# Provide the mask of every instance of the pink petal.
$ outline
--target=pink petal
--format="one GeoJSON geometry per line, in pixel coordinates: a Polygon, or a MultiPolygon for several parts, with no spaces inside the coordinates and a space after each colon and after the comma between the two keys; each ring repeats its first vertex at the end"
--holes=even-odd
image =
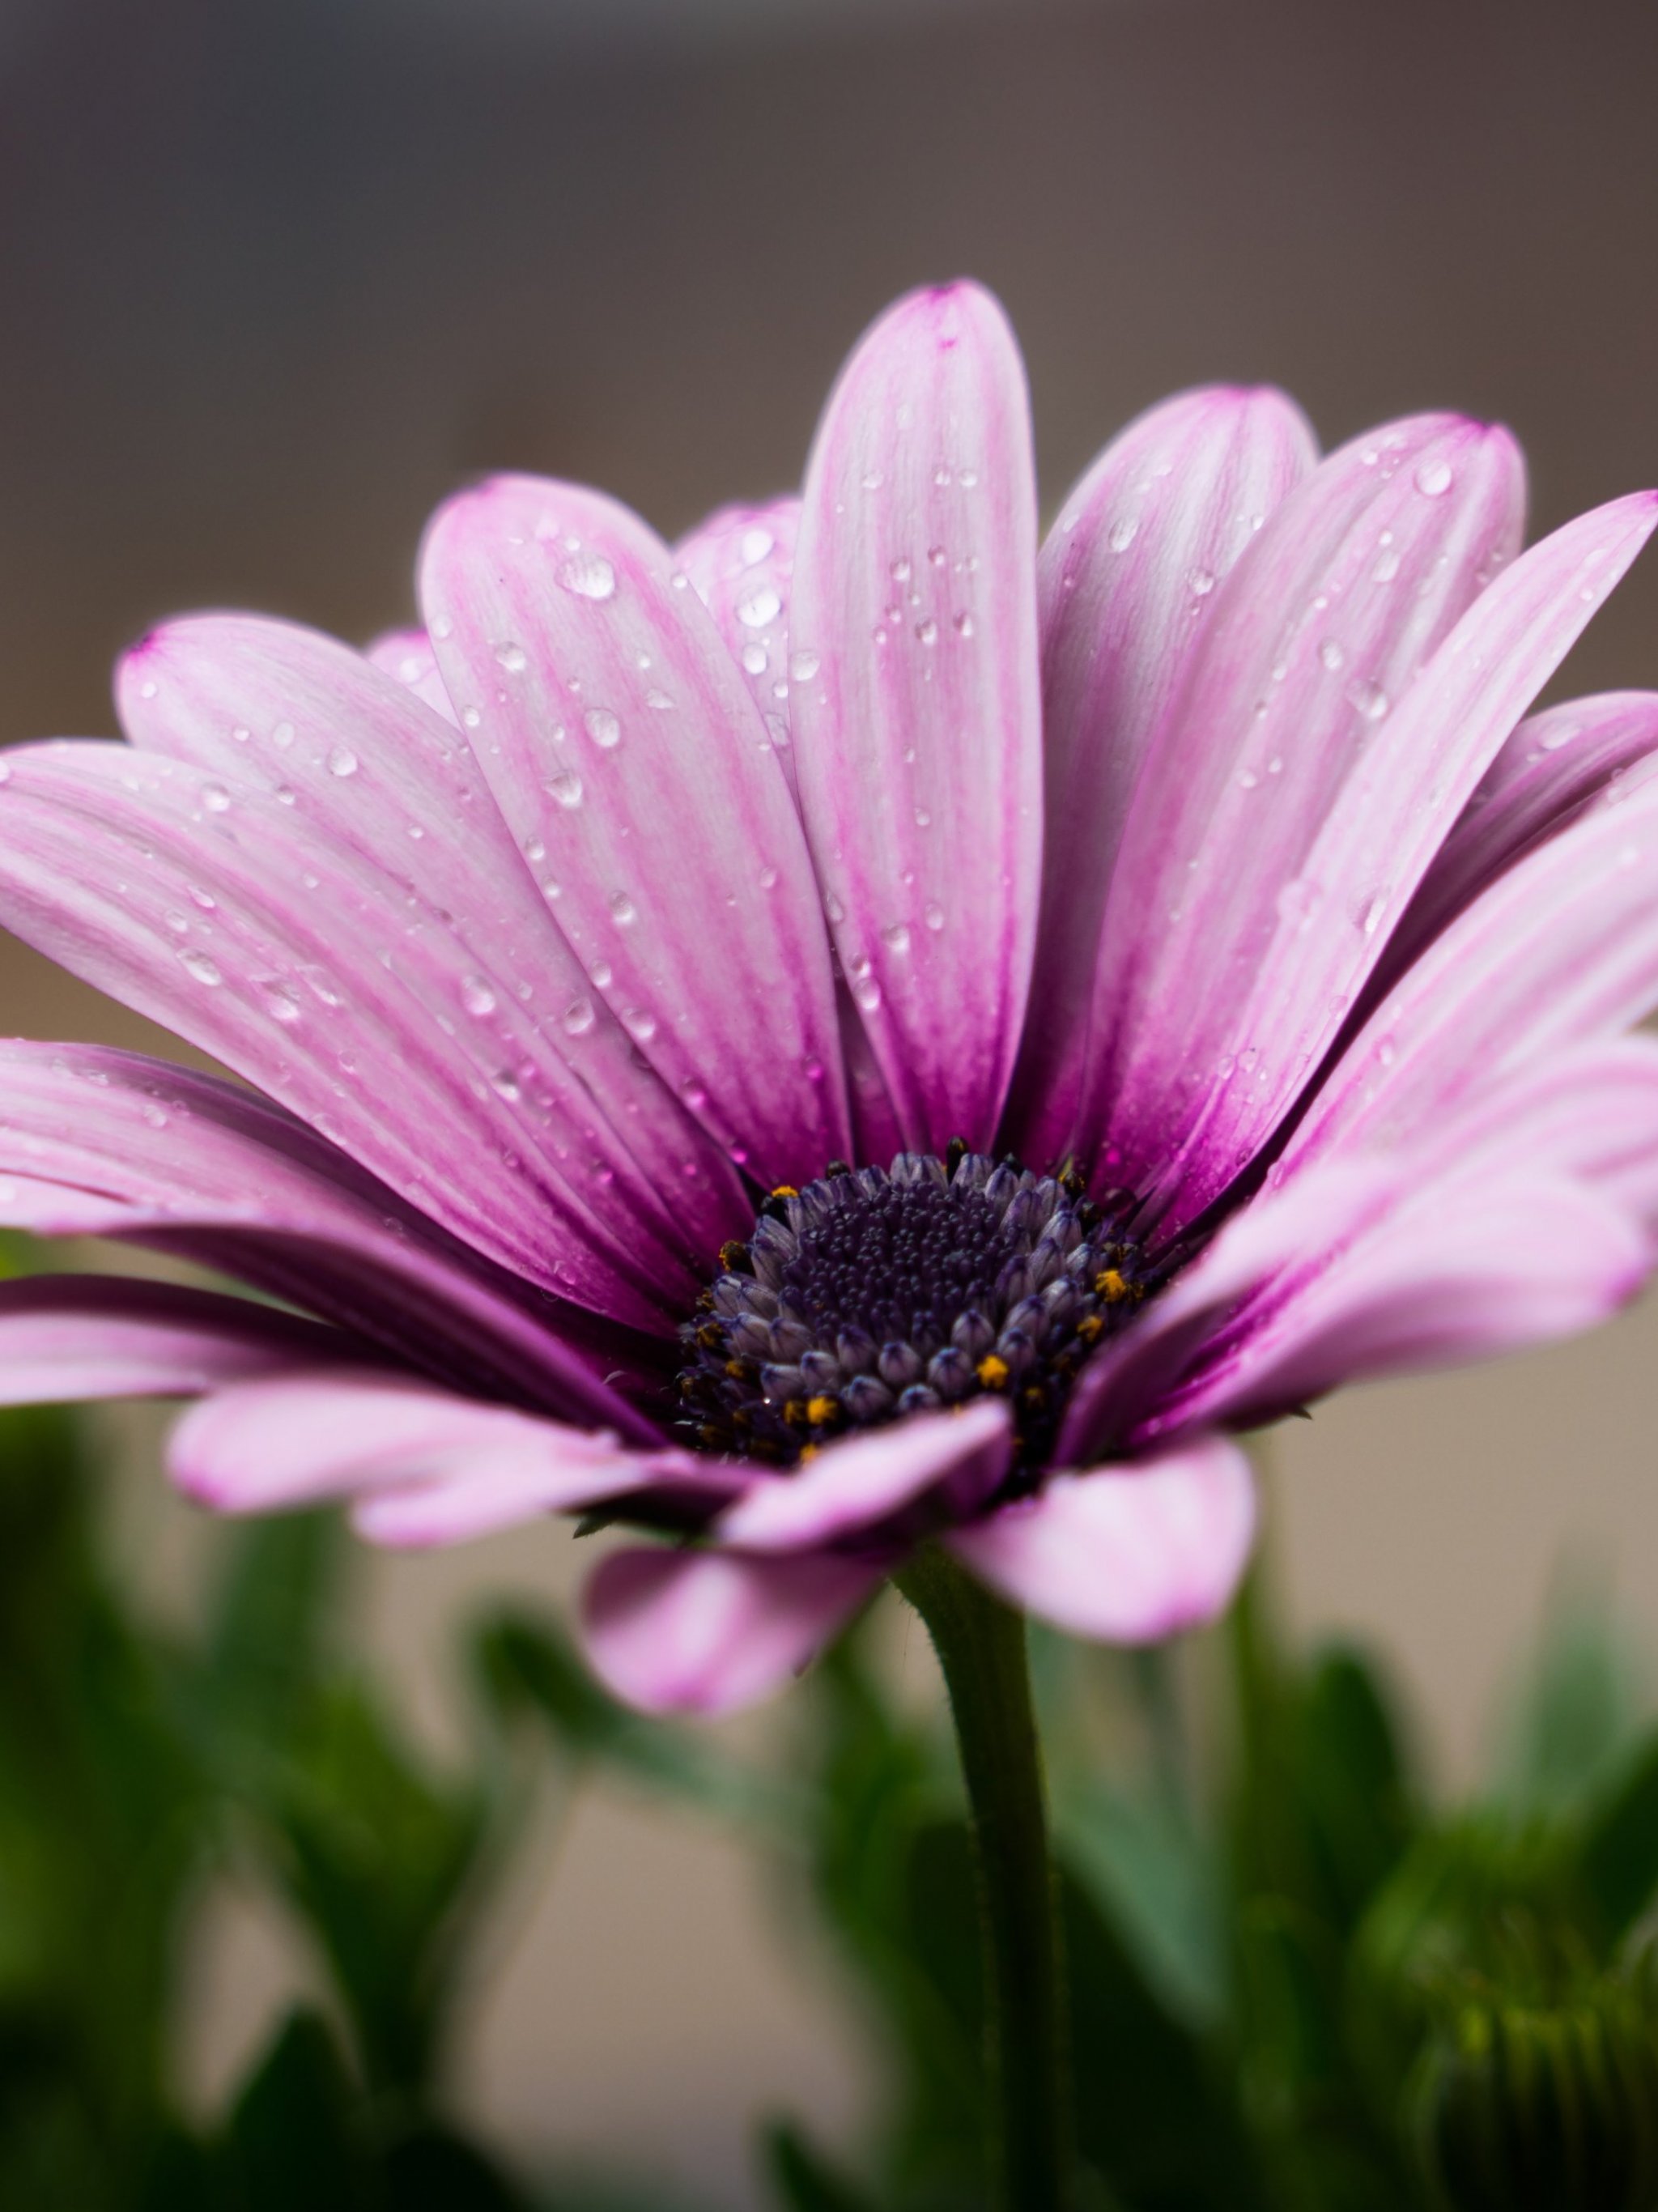
{"type": "Polygon", "coordinates": [[[179,1067],[105,1048],[15,1042],[0,1045],[0,1220],[46,1235],[117,1236],[180,1254],[372,1339],[407,1363],[501,1395],[521,1398],[649,1440],[654,1428],[600,1377],[629,1361],[624,1339],[595,1340],[592,1317],[556,1304],[457,1243],[302,1124],[246,1089],[179,1067]]]}
{"type": "Polygon", "coordinates": [[[602,1176],[616,1147],[596,1113],[577,1125],[540,1107],[538,1085],[506,1054],[527,1040],[509,984],[435,917],[411,916],[403,890],[274,799],[125,745],[77,744],[13,748],[0,808],[0,920],[63,965],[175,1030],[264,1088],[458,1236],[530,1279],[616,1318],[649,1329],[695,1285],[689,1259],[650,1241],[650,1214],[602,1176]]]}
{"type": "Polygon", "coordinates": [[[800,501],[789,496],[759,506],[732,506],[720,509],[679,542],[673,550],[679,567],[709,612],[737,665],[741,666],[793,793],[797,787],[787,704],[790,679],[789,610],[800,501]]]}
{"type": "Polygon", "coordinates": [[[1090,1010],[1096,990],[1106,898],[1134,790],[1151,742],[1185,675],[1214,605],[1216,587],[1271,514],[1314,465],[1316,447],[1300,410],[1277,392],[1219,389],[1186,393],[1145,413],[1108,446],[1068,498],[1042,549],[1039,568],[1046,758],[1043,897],[1029,1026],[1015,1088],[1013,1145],[1025,1157],[1048,1162],[1066,1149],[1086,1085],[1090,1010]]]}
{"type": "Polygon", "coordinates": [[[1229,1221],[1214,1242],[1163,1291],[1131,1327],[1090,1359],[1073,1389],[1060,1432],[1057,1456],[1062,1463],[1084,1464],[1125,1448],[1214,1345],[1224,1340],[1235,1316],[1250,1311],[1280,1284],[1315,1273],[1402,1200],[1412,1187],[1409,1164],[1386,1158],[1345,1161],[1259,1198],[1229,1221]]]}
{"type": "Polygon", "coordinates": [[[1017,347],[999,307],[975,287],[961,285],[914,295],[881,319],[856,349],[829,403],[809,466],[795,568],[790,702],[801,802],[842,964],[910,1148],[941,1152],[952,1136],[987,1146],[999,1116],[1026,1004],[1041,867],[1041,732],[1035,580],[1035,503],[1027,397],[1017,347]]]}
{"type": "Polygon", "coordinates": [[[945,1539],[950,1549],[1004,1598],[1076,1635],[1118,1643],[1150,1642],[1215,1618],[1230,1601],[1247,1561],[1255,1523],[1254,1489],[1248,1462],[1236,1445],[1212,1435],[1136,1464],[1054,1476],[1037,1495],[1009,1505],[945,1539]]]}
{"type": "Polygon", "coordinates": [[[731,1475],[712,1459],[695,1462],[679,1452],[627,1450],[610,1432],[588,1432],[392,1376],[348,1371],[302,1373],[232,1385],[193,1407],[174,1428],[167,1455],[173,1480],[192,1498],[226,1512],[251,1513],[342,1498],[355,1499],[358,1528],[375,1540],[408,1545],[458,1541],[553,1511],[580,1510],[654,1487],[693,1490],[714,1504],[730,1492],[731,1475]]]}
{"type": "MultiPolygon", "coordinates": [[[[323,853],[334,848],[396,913],[393,942],[400,971],[442,967],[430,980],[443,1044],[500,1124],[496,1149],[539,1152],[583,1212],[605,1223],[614,1249],[631,1252],[642,1221],[659,1242],[704,1258],[750,1218],[729,1160],[641,1065],[632,1040],[596,997],[556,923],[540,871],[513,844],[463,737],[338,641],[295,626],[244,617],[203,617],[157,629],[121,665],[118,688],[123,717],[136,744],[194,763],[221,778],[223,795],[250,785],[280,800],[313,848],[312,908],[325,908],[335,885],[323,853]]],[[[304,1026],[292,1010],[313,997],[294,977],[282,1049],[302,1046],[304,1026]]],[[[233,831],[233,809],[220,808],[220,831],[233,831]]],[[[337,933],[344,939],[359,917],[349,914],[337,933]]]]}
{"type": "Polygon", "coordinates": [[[745,678],[667,550],[636,517],[595,492],[529,478],[501,478],[440,508],[428,533],[422,588],[440,665],[495,795],[522,848],[544,850],[544,871],[560,887],[556,916],[592,983],[621,1017],[641,1054],[721,1143],[738,1149],[758,1180],[804,1182],[848,1142],[831,970],[815,883],[797,813],[745,678]]]}
{"type": "Polygon", "coordinates": [[[784,1685],[853,1613],[883,1578],[880,1566],[821,1552],[771,1559],[715,1552],[631,1549],[611,1553],[590,1578],[584,1598],[584,1638],[594,1671],[615,1694],[643,1711],[716,1716],[753,1704],[784,1685]]]}
{"type": "Polygon", "coordinates": [[[52,1275],[27,1277],[0,1283],[0,1404],[59,1403],[118,1397],[195,1395],[234,1381],[364,1354],[365,1346],[344,1334],[247,1301],[164,1284],[112,1277],[52,1275]]]}
{"type": "Polygon", "coordinates": [[[1651,1261],[1648,1237],[1624,1210],[1583,1186],[1552,1175],[1482,1162],[1426,1182],[1329,1261],[1236,1321],[1228,1348],[1212,1356],[1141,1429],[1145,1437],[1221,1420],[1237,1426],[1272,1417],[1343,1383],[1466,1363],[1579,1332],[1607,1318],[1640,1287],[1651,1261]]]}
{"type": "Polygon", "coordinates": [[[1649,783],[1621,804],[1595,806],[1493,883],[1434,942],[1380,1005],[1335,1066],[1273,1173],[1285,1183],[1315,1159],[1424,1142],[1449,1117],[1529,1061],[1628,1028],[1658,1000],[1658,787],[1649,783]]]}
{"type": "Polygon", "coordinates": [[[1658,693],[1626,692],[1568,702],[1529,718],[1519,726],[1497,755],[1431,865],[1392,939],[1370,990],[1373,996],[1389,988],[1441,931],[1515,862],[1543,840],[1558,834],[1594,802],[1619,803],[1652,775],[1658,764],[1658,693]]]}
{"type": "Polygon", "coordinates": [[[748,1552],[790,1552],[887,1535],[908,1509],[920,1508],[920,1519],[930,1518],[927,1505],[952,1519],[971,1512],[993,1491],[1006,1472],[1011,1449],[1011,1424],[1006,1406],[994,1400],[981,1400],[958,1412],[917,1416],[887,1427],[843,1438],[826,1447],[811,1464],[786,1474],[761,1474],[723,1514],[714,1530],[721,1544],[748,1552]]]}
{"type": "MultiPolygon", "coordinates": [[[[797,777],[788,716],[793,663],[789,649],[789,612],[800,501],[788,497],[759,507],[729,507],[714,514],[677,545],[676,556],[744,672],[789,785],[798,800],[797,777]]],[[[838,1024],[847,1080],[854,1157],[864,1161],[884,1162],[902,1147],[902,1135],[878,1064],[844,979],[836,981],[838,1024]]]]}
{"type": "Polygon", "coordinates": [[[459,728],[459,718],[444,685],[429,638],[424,629],[414,629],[384,632],[365,648],[365,656],[372,665],[405,685],[426,705],[455,728],[459,728]]]}

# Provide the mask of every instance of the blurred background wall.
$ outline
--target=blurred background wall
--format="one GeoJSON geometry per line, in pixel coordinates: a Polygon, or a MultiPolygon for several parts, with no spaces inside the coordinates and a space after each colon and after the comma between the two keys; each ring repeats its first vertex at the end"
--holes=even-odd
{"type": "MultiPolygon", "coordinates": [[[[1658,176],[1651,157],[1658,15],[1648,0],[0,0],[0,738],[110,732],[109,657],[153,617],[196,603],[258,605],[361,637],[407,615],[414,538],[431,503],[469,473],[504,463],[604,483],[672,533],[717,501],[791,483],[828,379],[863,322],[919,280],[970,270],[1001,292],[1027,347],[1048,502],[1121,420],[1163,392],[1204,379],[1275,380],[1295,390],[1330,443],[1382,415],[1445,404],[1507,419],[1533,458],[1536,527],[1658,475],[1658,176]]],[[[1598,1337],[1495,1370],[1351,1395],[1277,1445],[1279,1563],[1298,1617],[1374,1632],[1424,1700],[1442,1759],[1469,1768],[1493,1685],[1565,1559],[1594,1565],[1650,1633],[1658,1628],[1658,1317],[1649,1306],[1598,1337]]],[[[779,2098],[833,2118],[856,2094],[831,2010],[743,1863],[711,1840],[602,1802],[583,1811],[546,1894],[526,1898],[482,2005],[473,2094],[516,2142],[621,2147],[742,2202],[746,2117],[779,2098]]],[[[375,1564],[366,1587],[373,1632],[435,1710],[442,1622],[482,1583],[564,1584],[569,1547],[552,1532],[447,1559],[375,1564]]],[[[234,1913],[203,1973],[193,2063],[204,2084],[230,2073],[293,1966],[274,1929],[234,1913]]],[[[0,1029],[173,1048],[140,1024],[8,945],[0,1029]]],[[[1658,569],[1646,565],[1600,617],[1568,673],[1568,689],[1658,683],[1658,569]]],[[[190,1532],[141,1471],[123,1525],[137,1568],[163,1576],[190,1532]]]]}

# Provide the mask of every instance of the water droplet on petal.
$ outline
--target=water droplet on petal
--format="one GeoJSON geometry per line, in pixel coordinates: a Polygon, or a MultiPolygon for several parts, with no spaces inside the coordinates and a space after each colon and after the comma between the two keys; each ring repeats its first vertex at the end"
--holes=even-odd
{"type": "Polygon", "coordinates": [[[1121,553],[1126,551],[1132,544],[1138,533],[1139,522],[1137,518],[1121,518],[1112,527],[1109,532],[1108,542],[1111,550],[1121,553]]]}
{"type": "Polygon", "coordinates": [[[471,974],[464,979],[461,987],[461,1000],[465,1011],[475,1018],[485,1018],[495,1011],[497,1001],[495,993],[483,978],[471,974]]]}
{"type": "Polygon", "coordinates": [[[768,657],[766,647],[756,641],[751,641],[744,647],[741,658],[743,666],[748,674],[757,677],[764,674],[768,665],[768,657]]]}
{"type": "Polygon", "coordinates": [[[1371,681],[1357,681],[1351,686],[1347,696],[1366,720],[1378,721],[1385,717],[1389,709],[1390,702],[1387,692],[1378,684],[1371,681]]]}
{"type": "Polygon", "coordinates": [[[223,786],[216,783],[207,783],[201,787],[202,805],[210,812],[221,814],[228,811],[232,804],[231,795],[223,786]]]}
{"type": "Polygon", "coordinates": [[[754,526],[745,531],[740,542],[739,551],[744,566],[754,566],[764,560],[773,550],[775,541],[772,532],[762,527],[754,526]]]}
{"type": "Polygon", "coordinates": [[[624,1024],[636,1041],[641,1043],[648,1042],[656,1034],[659,1025],[656,1018],[646,1010],[630,1009],[623,1015],[624,1024]]]}
{"type": "Polygon", "coordinates": [[[510,1071],[503,1070],[496,1073],[490,1079],[490,1088],[507,1103],[516,1103],[521,1096],[519,1085],[510,1071]]]}
{"type": "Polygon", "coordinates": [[[860,1008],[867,1013],[878,1010],[882,1001],[881,987],[872,975],[865,975],[855,981],[852,987],[853,997],[860,1008]]]}
{"type": "Polygon", "coordinates": [[[185,948],[179,952],[179,957],[184,967],[197,981],[207,987],[217,987],[222,983],[222,975],[217,965],[204,951],[193,948],[185,948]]]}
{"type": "Polygon", "coordinates": [[[945,916],[942,907],[937,901],[928,901],[924,908],[923,917],[926,928],[934,933],[941,932],[944,927],[945,916]]]}
{"type": "Polygon", "coordinates": [[[802,648],[793,653],[790,663],[790,676],[795,681],[802,683],[810,682],[817,673],[821,665],[820,657],[816,653],[802,648]]]}
{"type": "Polygon", "coordinates": [[[619,719],[614,713],[605,708],[595,708],[587,711],[584,717],[584,724],[593,742],[602,750],[612,750],[619,744],[622,732],[619,719]]]}
{"type": "Polygon", "coordinates": [[[618,891],[611,896],[609,902],[611,914],[618,926],[626,927],[633,923],[637,918],[638,909],[631,896],[624,891],[618,891]]]}
{"type": "Polygon", "coordinates": [[[347,778],[357,773],[359,763],[356,754],[344,744],[336,744],[330,751],[327,763],[330,773],[338,778],[347,778]]]}
{"type": "Polygon", "coordinates": [[[1207,597],[1214,590],[1217,580],[1212,572],[1198,566],[1189,571],[1187,579],[1188,587],[1195,597],[1207,597]]]}
{"type": "Polygon", "coordinates": [[[260,982],[258,987],[263,1004],[270,1018],[284,1026],[290,1026],[301,1021],[303,1010],[298,987],[291,981],[273,979],[260,982]]]}
{"type": "Polygon", "coordinates": [[[1337,672],[1345,665],[1345,654],[1343,647],[1334,639],[1327,639],[1319,647],[1319,659],[1324,668],[1332,672],[1337,672]]]}
{"type": "Polygon", "coordinates": [[[916,624],[914,633],[919,641],[930,647],[936,643],[938,633],[937,622],[930,617],[916,624]]]}
{"type": "Polygon", "coordinates": [[[560,806],[567,810],[575,809],[582,803],[583,786],[580,777],[572,772],[566,771],[554,775],[546,781],[544,788],[560,806]]]}
{"type": "Polygon", "coordinates": [[[562,1018],[562,1024],[567,1033],[574,1036],[584,1035],[593,1030],[597,1018],[596,1010],[590,998],[580,996],[573,1000],[567,1008],[562,1018]]]}
{"type": "Polygon", "coordinates": [[[616,588],[616,577],[613,565],[601,555],[576,555],[564,563],[560,572],[560,580],[566,589],[576,595],[593,601],[606,601],[614,595],[616,588]]]}
{"type": "Polygon", "coordinates": [[[1413,477],[1417,489],[1427,497],[1438,497],[1448,491],[1454,480],[1454,473],[1449,462],[1440,456],[1424,460],[1418,468],[1413,477]]]}
{"type": "Polygon", "coordinates": [[[902,923],[893,923],[883,927],[881,933],[884,943],[896,954],[902,955],[909,951],[911,945],[911,933],[908,926],[902,923]]]}
{"type": "Polygon", "coordinates": [[[272,730],[271,742],[277,750],[285,750],[291,747],[295,735],[294,726],[290,721],[284,720],[277,724],[272,730]]]}
{"type": "Polygon", "coordinates": [[[761,583],[738,600],[735,611],[738,619],[744,627],[757,629],[765,628],[776,619],[781,610],[781,602],[779,593],[768,583],[761,583]]]}
{"type": "Polygon", "coordinates": [[[527,656],[522,646],[513,642],[505,642],[495,648],[495,659],[502,668],[512,673],[520,672],[527,666],[527,656]]]}

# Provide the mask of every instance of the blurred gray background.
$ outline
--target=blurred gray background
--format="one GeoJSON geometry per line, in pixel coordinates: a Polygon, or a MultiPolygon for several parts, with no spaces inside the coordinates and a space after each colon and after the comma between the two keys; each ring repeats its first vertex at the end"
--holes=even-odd
{"type": "MultiPolygon", "coordinates": [[[[839,357],[888,297],[920,280],[971,271],[1000,291],[1028,350],[1047,502],[1121,420],[1163,392],[1204,379],[1275,380],[1296,392],[1329,442],[1383,415],[1442,404],[1507,419],[1533,458],[1536,527],[1658,475],[1658,8],[1592,0],[3,0],[0,31],[0,738],[109,732],[109,658],[154,617],[194,604],[264,606],[359,636],[405,616],[415,536],[431,503],[471,471],[507,464],[602,482],[672,532],[722,499],[788,485],[839,357]]],[[[1444,1766],[1470,1770],[1495,1683],[1565,1560],[1594,1569],[1658,1643],[1658,1322],[1648,1306],[1592,1340],[1481,1373],[1351,1394],[1278,1445],[1274,1540],[1297,1616],[1374,1632],[1424,1700],[1444,1766]]],[[[617,2149],[744,2202],[744,2130],[755,2111],[786,2100],[834,2120],[859,2087],[803,1933],[780,1925],[749,1866],[713,1838],[601,1801],[583,1808],[550,1885],[522,1898],[480,2003],[472,2094],[519,2145],[617,2149]]],[[[374,1565],[365,1586],[372,1627],[441,1728],[443,1621],[482,1584],[567,1585],[568,1543],[551,1531],[445,1559],[374,1565]]],[[[296,1963],[275,1928],[230,1902],[203,1975],[191,2061],[204,2093],[233,2071],[296,1963]]],[[[8,945],[0,1029],[167,1046],[151,1030],[8,945]]],[[[1570,688],[1658,682],[1658,564],[1647,564],[1602,616],[1569,671],[1570,688]]],[[[192,1531],[137,1464],[121,1540],[165,1588],[192,1531]]],[[[154,1423],[119,1425],[141,1463],[154,1423]]]]}

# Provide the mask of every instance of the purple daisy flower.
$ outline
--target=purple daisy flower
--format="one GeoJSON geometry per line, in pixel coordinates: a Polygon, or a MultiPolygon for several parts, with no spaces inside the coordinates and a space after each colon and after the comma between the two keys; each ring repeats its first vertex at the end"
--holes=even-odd
{"type": "Polygon", "coordinates": [[[490,481],[438,512],[421,563],[425,628],[359,653],[291,624],[222,614],[167,625],[119,669],[124,743],[53,742],[0,763],[0,919],[74,971],[210,1053],[255,1089],[101,1048],[4,1047],[0,1218],[46,1232],[123,1237],[234,1275],[279,1305],[116,1278],[35,1277],[0,1292],[0,1395],[191,1395],[170,1460],[189,1493],[235,1512],[344,1497],[373,1540],[443,1543],[555,1510],[635,1523],[655,1540],[606,1555],[589,1584],[585,1629],[600,1673],[640,1705],[716,1711],[771,1689],[928,1540],[1012,1601],[1086,1636],[1145,1639],[1214,1613],[1236,1584],[1253,1528],[1249,1470],[1231,1436],[1349,1380],[1493,1352],[1593,1323],[1643,1280],[1658,1208],[1658,1044],[1625,1034],[1658,994],[1658,696],[1620,693],[1521,717],[1658,520],[1652,495],[1614,501],[1522,553],[1523,464],[1508,434],[1443,415],[1399,422],[1318,460],[1303,416],[1275,392],[1202,391],[1157,407],[1105,450],[1039,550],[1028,402],[1016,343],[993,301],[962,285],[901,301],[859,344],[829,404],[799,500],[720,514],[674,550],[601,494],[523,477],[490,481]]]}

